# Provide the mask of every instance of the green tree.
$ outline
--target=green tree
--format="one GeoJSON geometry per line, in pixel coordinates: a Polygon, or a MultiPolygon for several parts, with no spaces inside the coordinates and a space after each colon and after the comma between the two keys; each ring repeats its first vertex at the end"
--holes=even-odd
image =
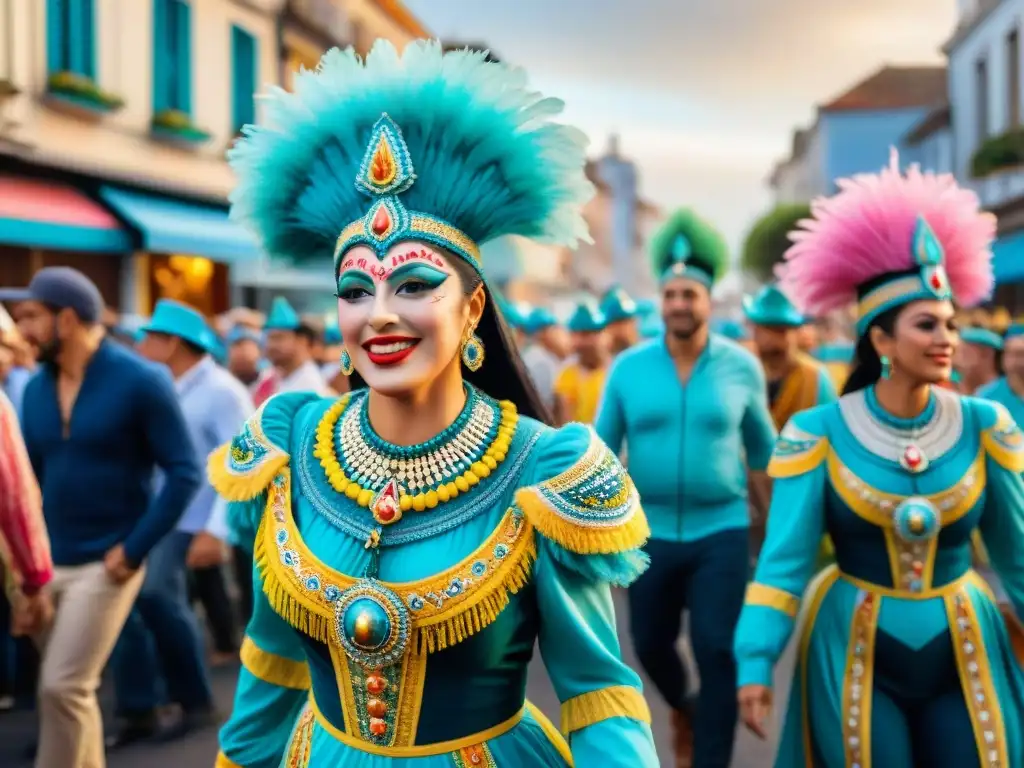
{"type": "Polygon", "coordinates": [[[778,205],[755,222],[746,238],[743,248],[741,263],[743,270],[755,277],[766,282],[773,279],[775,265],[781,262],[785,252],[791,244],[787,234],[796,227],[797,221],[810,217],[810,206],[804,203],[778,205]]]}

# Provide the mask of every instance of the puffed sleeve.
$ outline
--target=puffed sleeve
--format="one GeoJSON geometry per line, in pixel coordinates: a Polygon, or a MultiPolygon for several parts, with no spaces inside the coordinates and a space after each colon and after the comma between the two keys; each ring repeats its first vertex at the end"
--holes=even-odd
{"type": "Polygon", "coordinates": [[[765,543],[759,558],[754,579],[749,585],[735,636],[734,646],[738,667],[738,685],[771,685],[773,668],[784,649],[794,626],[803,592],[814,572],[824,529],[825,460],[829,449],[822,418],[824,406],[799,413],[792,417],[777,441],[768,471],[774,482],[765,543]]]}
{"type": "Polygon", "coordinates": [[[540,613],[539,648],[562,706],[561,723],[576,765],[609,768],[655,768],[659,765],[650,728],[650,715],[637,674],[622,661],[610,585],[628,585],[644,570],[647,561],[639,549],[650,533],[635,489],[622,466],[593,430],[576,423],[544,434],[531,475],[534,483],[517,491],[516,501],[538,537],[538,557],[533,576],[540,613]]]}
{"type": "MultiPolygon", "coordinates": [[[[299,635],[273,610],[262,588],[263,575],[254,564],[254,609],[241,648],[242,665],[231,717],[221,730],[217,768],[278,768],[298,714],[307,699],[311,679],[299,635]]],[[[270,398],[245,424],[234,439],[211,454],[208,464],[209,480],[221,496],[228,500],[228,519],[232,540],[259,555],[263,521],[274,494],[291,493],[288,481],[289,449],[292,426],[301,407],[320,398],[306,393],[287,393],[270,398]]]]}
{"type": "Polygon", "coordinates": [[[986,501],[979,528],[991,564],[997,573],[1018,617],[1024,618],[1024,549],[1024,481],[1020,475],[1024,470],[1024,435],[1005,407],[994,402],[984,402],[983,407],[991,424],[982,432],[982,440],[986,453],[986,501]]]}

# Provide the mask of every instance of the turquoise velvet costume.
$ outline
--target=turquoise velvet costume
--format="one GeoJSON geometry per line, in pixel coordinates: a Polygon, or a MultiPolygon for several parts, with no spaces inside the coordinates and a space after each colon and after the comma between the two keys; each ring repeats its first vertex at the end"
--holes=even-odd
{"type": "Polygon", "coordinates": [[[452,483],[402,501],[398,521],[379,527],[357,485],[339,478],[353,474],[344,464],[343,426],[353,417],[367,443],[383,454],[400,457],[419,450],[389,446],[372,434],[365,412],[365,389],[336,401],[300,393],[278,395],[261,408],[238,437],[211,457],[210,476],[219,491],[232,500],[231,517],[238,540],[254,543],[257,581],[262,587],[243,647],[243,667],[232,717],[222,730],[219,766],[253,768],[315,766],[379,768],[390,766],[591,766],[641,768],[658,766],[640,680],[620,659],[610,584],[628,584],[646,565],[638,549],[649,531],[634,487],[620,464],[589,428],[574,423],[555,431],[469,389],[464,415],[475,408],[493,413],[497,437],[490,453],[452,483]],[[538,711],[524,702],[527,666],[536,640],[561,703],[564,739],[538,711]],[[371,595],[385,610],[369,617],[390,624],[379,656],[358,638],[360,617],[352,615],[360,595],[371,595]]]}
{"type": "Polygon", "coordinates": [[[976,396],[985,399],[998,403],[1005,407],[1015,422],[1019,424],[1024,423],[1024,400],[1013,391],[1005,376],[998,379],[986,385],[977,391],[976,396]]]}
{"type": "Polygon", "coordinates": [[[780,768],[812,767],[907,768],[914,766],[1024,766],[1021,716],[1024,711],[1024,679],[1012,652],[1004,622],[986,583],[971,569],[971,533],[978,528],[1018,616],[1024,608],[1024,503],[1024,437],[1003,406],[935,388],[926,411],[913,421],[898,420],[881,410],[871,388],[795,416],[780,437],[768,472],[776,479],[766,540],[734,640],[740,684],[772,685],[772,672],[803,609],[798,633],[799,655],[776,764],[780,768]],[[831,533],[837,561],[811,581],[822,532],[831,533]]]}

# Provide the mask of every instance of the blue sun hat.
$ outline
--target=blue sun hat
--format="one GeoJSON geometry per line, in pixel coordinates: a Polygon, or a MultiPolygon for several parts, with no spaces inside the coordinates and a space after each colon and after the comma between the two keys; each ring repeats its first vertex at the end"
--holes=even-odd
{"type": "Polygon", "coordinates": [[[554,314],[548,309],[543,307],[535,307],[527,318],[525,331],[529,334],[534,334],[553,326],[558,326],[558,321],[554,314]]]}
{"type": "Polygon", "coordinates": [[[219,341],[202,314],[188,305],[169,299],[161,299],[156,305],[151,319],[140,330],[143,334],[160,333],[180,338],[211,354],[217,351],[219,341]]]}
{"type": "Polygon", "coordinates": [[[728,247],[723,235],[691,209],[680,209],[671,214],[663,225],[653,236],[649,246],[651,263],[655,277],[661,282],[680,277],[694,280],[709,289],[726,273],[729,257],[728,247]]]}
{"type": "Polygon", "coordinates": [[[567,323],[568,330],[572,332],[585,333],[599,332],[605,329],[608,323],[607,319],[596,302],[589,300],[580,303],[576,308],[567,323]]]}
{"type": "Polygon", "coordinates": [[[961,330],[960,334],[961,342],[988,347],[997,351],[1003,351],[1004,341],[1003,337],[993,331],[982,328],[974,327],[968,327],[961,330]]]}
{"type": "Polygon", "coordinates": [[[715,332],[724,337],[734,341],[745,341],[749,339],[749,333],[743,324],[731,319],[720,319],[713,322],[712,328],[715,332]]]}
{"type": "Polygon", "coordinates": [[[798,328],[806,324],[806,319],[796,308],[786,295],[774,283],[765,286],[753,296],[745,296],[743,300],[743,310],[748,320],[755,325],[794,328],[798,328]]]}
{"type": "Polygon", "coordinates": [[[602,300],[600,308],[609,323],[619,322],[631,319],[638,315],[638,306],[622,287],[615,286],[608,290],[602,300]]]}
{"type": "Polygon", "coordinates": [[[316,70],[299,72],[293,92],[276,89],[265,98],[265,123],[247,127],[228,155],[239,182],[231,196],[233,218],[251,229],[268,254],[287,261],[332,260],[336,277],[344,256],[355,246],[368,246],[383,269],[392,266],[387,250],[402,241],[421,241],[442,248],[481,272],[480,246],[500,236],[520,235],[536,241],[571,247],[590,240],[581,207],[595,192],[584,172],[587,140],[582,132],[551,120],[564,109],[561,100],[545,98],[529,88],[525,71],[486,59],[486,53],[467,50],[444,52],[438,41],[416,40],[399,52],[387,40],[378,40],[364,60],[352,49],[327,51],[316,70]]]}
{"type": "Polygon", "coordinates": [[[228,333],[225,340],[227,346],[229,347],[246,340],[254,342],[259,345],[262,345],[263,341],[262,335],[257,331],[243,325],[235,325],[228,333]]]}
{"type": "Polygon", "coordinates": [[[301,318],[286,298],[278,296],[273,300],[272,305],[264,326],[265,331],[277,330],[296,331],[302,326],[301,318]]]}

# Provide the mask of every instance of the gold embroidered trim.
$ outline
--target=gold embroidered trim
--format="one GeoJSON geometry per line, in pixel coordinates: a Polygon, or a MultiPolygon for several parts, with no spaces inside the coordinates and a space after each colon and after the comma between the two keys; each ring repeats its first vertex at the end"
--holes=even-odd
{"type": "Polygon", "coordinates": [[[289,742],[283,768],[309,768],[312,751],[312,741],[316,725],[315,714],[307,703],[298,719],[289,742]]]}
{"type": "Polygon", "coordinates": [[[274,399],[269,399],[245,422],[241,431],[232,441],[217,448],[210,455],[207,462],[207,473],[209,481],[219,495],[230,501],[247,501],[254,498],[264,491],[279,471],[289,463],[289,454],[279,448],[266,437],[262,425],[264,410],[274,399]]]}
{"type": "Polygon", "coordinates": [[[824,437],[802,430],[791,420],[786,424],[776,442],[767,470],[768,475],[775,479],[789,478],[811,472],[823,462],[829,453],[829,441],[824,437]]]}
{"type": "Polygon", "coordinates": [[[244,768],[240,765],[231,760],[227,755],[222,752],[218,752],[216,759],[214,768],[244,768]]]}
{"type": "Polygon", "coordinates": [[[860,593],[859,602],[852,617],[843,686],[843,737],[847,768],[871,768],[871,710],[873,691],[873,675],[876,629],[881,599],[871,593],[860,593]]]}
{"type": "Polygon", "coordinates": [[[462,749],[452,753],[453,762],[456,768],[497,768],[497,765],[489,748],[485,741],[462,749]]]}
{"type": "MultiPolygon", "coordinates": [[[[845,504],[860,517],[880,527],[894,528],[893,512],[906,496],[884,492],[864,482],[843,463],[833,449],[828,455],[829,478],[836,492],[845,504]]],[[[969,512],[977,502],[985,486],[986,475],[983,451],[979,450],[978,456],[961,478],[946,490],[931,494],[918,494],[927,500],[940,512],[942,528],[951,525],[969,512]]]]}
{"type": "Polygon", "coordinates": [[[754,605],[772,608],[783,613],[788,616],[795,617],[799,611],[800,603],[800,597],[777,588],[751,581],[746,589],[745,605],[754,605]]]}
{"type": "MultiPolygon", "coordinates": [[[[982,632],[967,584],[954,594],[944,597],[948,623],[952,634],[957,667],[975,738],[980,762],[986,768],[1005,768],[1010,765],[1007,744],[1007,736],[997,693],[994,686],[992,671],[982,632]]],[[[972,582],[981,581],[975,574],[972,582]]]]}
{"type": "Polygon", "coordinates": [[[630,686],[610,686],[573,697],[561,705],[561,731],[566,736],[594,724],[617,717],[629,718],[647,724],[651,724],[651,715],[648,705],[641,692],[630,686]]]}
{"type": "MultiPolygon", "coordinates": [[[[536,553],[536,544],[532,526],[519,510],[512,507],[492,534],[471,556],[443,572],[428,579],[402,583],[383,583],[401,597],[410,611],[414,647],[427,652],[434,652],[458,643],[490,625],[509,602],[510,597],[526,585],[536,553]]],[[[323,642],[333,642],[335,602],[340,594],[359,580],[334,570],[315,557],[302,540],[291,512],[289,472],[285,468],[273,484],[257,538],[255,558],[262,576],[263,588],[272,606],[293,627],[323,642]]]]}
{"type": "Polygon", "coordinates": [[[1011,472],[1020,473],[1024,472],[1024,434],[1004,406],[995,403],[997,415],[996,423],[992,428],[982,431],[982,444],[986,452],[1001,466],[1011,472]]]}
{"type": "Polygon", "coordinates": [[[249,672],[262,681],[281,687],[299,690],[308,690],[312,684],[307,663],[286,658],[259,648],[253,640],[247,635],[243,641],[240,653],[241,663],[249,672]]]}

